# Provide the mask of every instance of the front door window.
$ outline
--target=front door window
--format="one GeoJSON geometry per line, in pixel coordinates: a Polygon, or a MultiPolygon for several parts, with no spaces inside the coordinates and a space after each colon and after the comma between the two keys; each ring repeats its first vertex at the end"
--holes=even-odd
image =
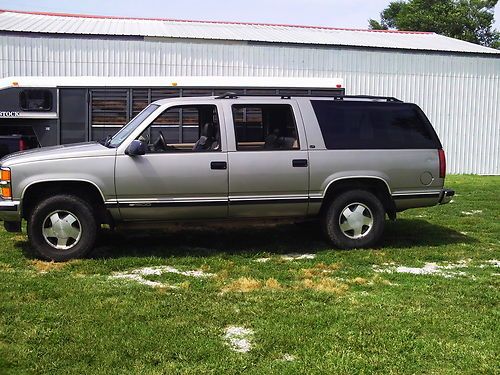
{"type": "Polygon", "coordinates": [[[220,128],[217,111],[216,107],[211,105],[199,105],[195,106],[179,106],[169,108],[157,117],[146,130],[142,133],[138,139],[148,144],[148,153],[169,153],[192,152],[214,152],[221,151],[220,136],[220,128]]]}

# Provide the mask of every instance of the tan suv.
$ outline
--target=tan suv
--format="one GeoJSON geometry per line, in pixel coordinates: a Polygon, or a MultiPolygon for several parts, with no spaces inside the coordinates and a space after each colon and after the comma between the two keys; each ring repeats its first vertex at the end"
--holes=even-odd
{"type": "Polygon", "coordinates": [[[447,203],[455,192],[444,189],[445,159],[441,144],[426,116],[416,105],[385,97],[274,97],[240,96],[229,93],[218,97],[201,97],[166,99],[152,103],[116,134],[103,142],[50,147],[13,154],[1,160],[1,182],[0,217],[9,231],[20,231],[22,218],[28,221],[28,234],[33,247],[42,257],[59,261],[83,256],[93,248],[98,227],[105,222],[113,227],[125,222],[236,220],[280,218],[321,218],[326,235],[335,246],[342,248],[366,247],[375,244],[383,234],[385,215],[394,220],[397,212],[410,208],[447,203]]]}

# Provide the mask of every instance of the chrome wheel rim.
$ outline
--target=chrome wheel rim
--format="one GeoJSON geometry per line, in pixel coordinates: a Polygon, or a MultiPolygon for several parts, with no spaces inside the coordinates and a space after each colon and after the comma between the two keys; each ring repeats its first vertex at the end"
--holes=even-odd
{"type": "Polygon", "coordinates": [[[68,250],[75,246],[80,240],[82,231],[80,222],[76,216],[68,211],[58,210],[47,215],[43,223],[42,232],[45,241],[52,247],[58,250],[68,250]]]}
{"type": "Polygon", "coordinates": [[[351,239],[359,239],[365,237],[372,230],[374,221],[372,212],[365,204],[357,202],[348,204],[341,212],[339,219],[339,225],[342,232],[345,236],[351,239]]]}

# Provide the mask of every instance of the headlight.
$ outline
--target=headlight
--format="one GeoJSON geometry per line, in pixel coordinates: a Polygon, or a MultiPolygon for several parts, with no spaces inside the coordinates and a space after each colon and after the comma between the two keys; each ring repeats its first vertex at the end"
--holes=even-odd
{"type": "Polygon", "coordinates": [[[12,199],[11,178],[11,172],[10,168],[2,167],[0,170],[0,197],[4,199],[12,199]]]}

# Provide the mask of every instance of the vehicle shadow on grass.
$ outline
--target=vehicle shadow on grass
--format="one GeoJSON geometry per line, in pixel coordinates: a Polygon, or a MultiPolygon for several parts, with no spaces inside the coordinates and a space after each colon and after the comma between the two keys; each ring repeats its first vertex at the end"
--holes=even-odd
{"type": "MultiPolygon", "coordinates": [[[[89,256],[94,259],[119,257],[124,256],[134,256],[138,257],[153,256],[163,257],[168,256],[209,256],[217,254],[236,255],[252,255],[266,252],[274,254],[299,253],[313,253],[334,249],[325,239],[318,221],[299,224],[286,224],[267,227],[219,228],[204,229],[199,227],[182,229],[174,231],[160,230],[142,230],[133,234],[120,231],[103,233],[96,248],[89,256]]],[[[381,243],[374,250],[386,247],[405,249],[424,246],[438,246],[459,243],[474,243],[478,240],[446,227],[430,223],[424,220],[412,219],[403,219],[393,222],[387,222],[385,234],[381,243]]]]}
{"type": "MultiPolygon", "coordinates": [[[[155,256],[160,257],[183,256],[201,257],[219,254],[234,255],[253,255],[266,252],[273,254],[302,253],[315,253],[327,250],[336,250],[327,242],[317,221],[298,224],[286,224],[258,227],[211,228],[193,227],[172,230],[160,229],[144,229],[105,231],[101,234],[94,250],[89,254],[89,258],[94,259],[129,257],[144,257],[155,256]]],[[[386,247],[405,249],[414,247],[437,246],[461,243],[472,243],[479,242],[475,238],[462,234],[452,229],[417,219],[399,219],[394,222],[387,221],[384,237],[379,245],[374,250],[386,247]]],[[[14,246],[21,249],[27,258],[33,259],[34,255],[29,243],[25,241],[17,241],[14,246]]]]}

